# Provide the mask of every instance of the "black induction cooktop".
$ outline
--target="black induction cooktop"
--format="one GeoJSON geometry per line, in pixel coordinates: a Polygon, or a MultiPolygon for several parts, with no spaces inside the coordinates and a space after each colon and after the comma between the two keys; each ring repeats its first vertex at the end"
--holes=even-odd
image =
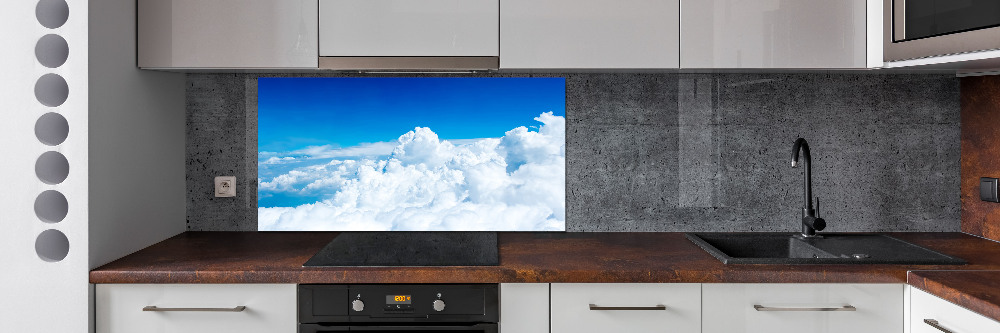
{"type": "Polygon", "coordinates": [[[339,235],[305,263],[303,267],[358,266],[494,266],[499,264],[497,237],[496,232],[344,232],[339,235]]]}

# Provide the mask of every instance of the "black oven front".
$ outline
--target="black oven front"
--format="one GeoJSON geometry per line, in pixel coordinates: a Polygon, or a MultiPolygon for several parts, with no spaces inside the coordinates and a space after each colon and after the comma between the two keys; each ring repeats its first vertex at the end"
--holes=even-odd
{"type": "Polygon", "coordinates": [[[363,285],[342,285],[314,284],[310,285],[298,285],[299,333],[344,332],[352,331],[375,333],[410,332],[498,333],[499,299],[497,284],[431,285],[425,284],[363,285]]]}

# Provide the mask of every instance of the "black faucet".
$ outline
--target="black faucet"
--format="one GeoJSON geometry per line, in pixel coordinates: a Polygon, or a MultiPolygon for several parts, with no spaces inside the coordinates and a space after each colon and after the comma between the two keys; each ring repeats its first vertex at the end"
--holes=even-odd
{"type": "MultiPolygon", "coordinates": [[[[804,202],[802,218],[802,237],[811,238],[819,237],[815,232],[825,229],[826,225],[825,220],[817,216],[812,204],[811,163],[811,159],[810,150],[808,144],[804,138],[799,138],[794,142],[791,162],[793,168],[798,167],[799,154],[801,150],[803,154],[804,174],[804,202]]],[[[817,199],[817,209],[818,207],[818,197],[817,199]]]]}

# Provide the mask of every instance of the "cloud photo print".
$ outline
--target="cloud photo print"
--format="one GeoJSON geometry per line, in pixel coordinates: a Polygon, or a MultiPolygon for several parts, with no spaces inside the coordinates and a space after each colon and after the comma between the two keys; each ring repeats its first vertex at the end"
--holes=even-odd
{"type": "Polygon", "coordinates": [[[271,231],[565,231],[565,80],[561,78],[258,78],[258,230],[271,231]]]}

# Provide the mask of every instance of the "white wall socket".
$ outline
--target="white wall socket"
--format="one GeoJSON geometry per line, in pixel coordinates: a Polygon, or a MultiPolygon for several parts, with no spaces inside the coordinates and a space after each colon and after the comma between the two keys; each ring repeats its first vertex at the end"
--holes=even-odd
{"type": "Polygon", "coordinates": [[[235,176],[220,176],[215,178],[215,197],[235,197],[236,193],[235,180],[236,180],[235,176]]]}

